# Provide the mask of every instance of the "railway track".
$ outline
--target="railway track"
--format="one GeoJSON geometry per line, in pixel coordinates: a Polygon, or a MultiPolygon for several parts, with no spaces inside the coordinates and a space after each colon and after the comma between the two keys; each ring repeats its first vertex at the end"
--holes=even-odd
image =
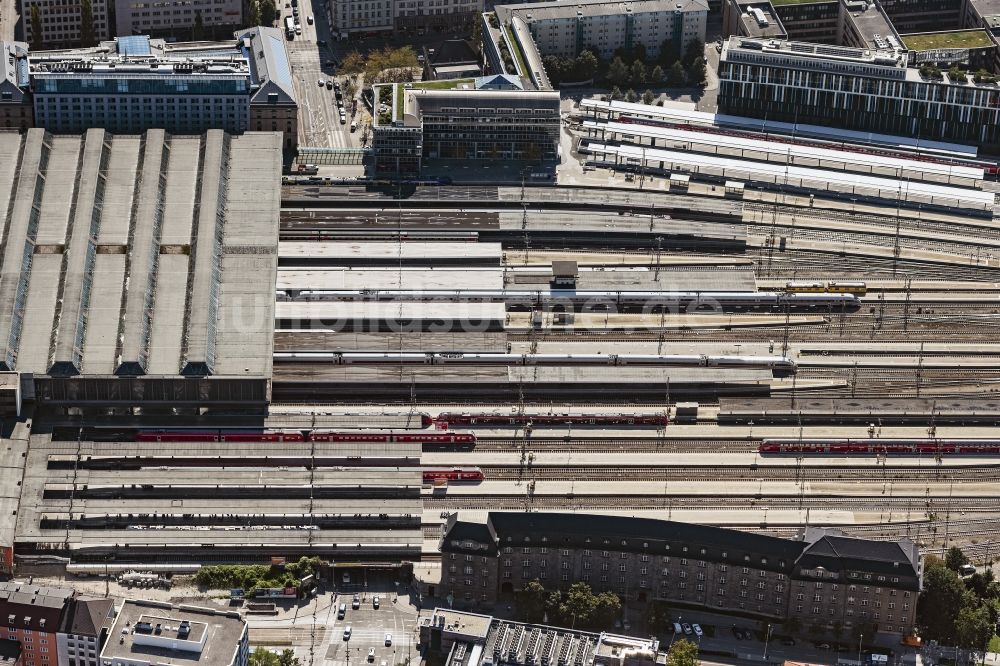
{"type": "Polygon", "coordinates": [[[479,465],[487,480],[567,480],[590,481],[687,481],[705,479],[732,481],[832,481],[854,483],[879,483],[959,481],[987,482],[1000,480],[1000,465],[978,465],[941,467],[935,466],[862,465],[854,466],[812,465],[790,465],[770,466],[766,465],[714,466],[675,465],[667,466],[619,466],[606,468],[574,465],[526,465],[479,465]]]}
{"type": "Polygon", "coordinates": [[[890,497],[885,495],[851,496],[806,494],[796,495],[728,495],[719,497],[680,495],[590,495],[577,493],[553,495],[526,494],[493,493],[480,495],[468,494],[445,496],[424,496],[424,509],[448,511],[465,510],[493,511],[621,509],[632,511],[656,511],[677,509],[747,511],[763,509],[831,510],[881,512],[891,509],[893,513],[900,512],[987,512],[996,510],[996,496],[964,496],[951,498],[938,496],[924,497],[890,497]]]}

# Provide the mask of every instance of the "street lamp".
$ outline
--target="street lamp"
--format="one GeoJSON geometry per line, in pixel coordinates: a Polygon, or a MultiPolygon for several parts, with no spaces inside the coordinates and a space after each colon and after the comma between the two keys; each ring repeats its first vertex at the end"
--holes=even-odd
{"type": "Polygon", "coordinates": [[[862,646],[863,640],[863,633],[859,633],[858,660],[859,664],[861,661],[862,646]]]}
{"type": "Polygon", "coordinates": [[[765,639],[765,643],[763,657],[763,659],[766,663],[768,653],[769,645],[769,641],[773,626],[770,622],[767,626],[767,630],[765,639]]]}

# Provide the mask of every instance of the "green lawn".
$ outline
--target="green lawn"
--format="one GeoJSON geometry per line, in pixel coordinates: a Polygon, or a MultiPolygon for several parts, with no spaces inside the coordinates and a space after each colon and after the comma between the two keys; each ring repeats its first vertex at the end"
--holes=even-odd
{"type": "Polygon", "coordinates": [[[475,79],[470,78],[464,79],[452,79],[429,81],[416,82],[411,85],[415,89],[453,89],[464,84],[474,84],[475,79]]]}
{"type": "Polygon", "coordinates": [[[394,117],[395,119],[402,120],[404,111],[404,90],[402,84],[397,84],[395,92],[396,99],[394,117]]]}
{"type": "Polygon", "coordinates": [[[922,51],[940,49],[986,48],[992,46],[992,43],[984,30],[965,30],[961,31],[928,33],[905,35],[900,35],[905,45],[909,50],[922,51]]]}
{"type": "Polygon", "coordinates": [[[504,30],[508,40],[521,75],[526,77],[530,77],[530,73],[527,67],[518,41],[517,41],[513,32],[509,26],[504,26],[504,30]]]}

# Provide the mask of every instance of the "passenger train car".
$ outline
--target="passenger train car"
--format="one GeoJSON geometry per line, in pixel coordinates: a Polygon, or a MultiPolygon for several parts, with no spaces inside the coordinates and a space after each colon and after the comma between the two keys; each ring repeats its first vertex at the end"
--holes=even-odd
{"type": "Polygon", "coordinates": [[[423,479],[425,483],[465,481],[472,482],[479,482],[484,480],[484,475],[481,469],[477,467],[429,468],[423,468],[423,479]]]}
{"type": "Polygon", "coordinates": [[[528,308],[546,306],[559,306],[601,311],[616,308],[630,308],[653,312],[664,310],[760,309],[785,309],[798,310],[819,308],[832,310],[853,309],[860,307],[860,302],[853,293],[799,293],[783,291],[771,292],[695,292],[625,291],[587,291],[564,289],[536,290],[326,290],[276,291],[278,301],[318,301],[327,302],[350,301],[435,302],[501,302],[512,308],[528,308]]]}
{"type": "Polygon", "coordinates": [[[342,431],[325,430],[303,431],[276,430],[255,432],[227,430],[196,431],[176,430],[146,430],[138,433],[135,437],[136,441],[179,442],[301,442],[309,441],[324,442],[403,442],[427,444],[454,444],[475,445],[476,437],[474,433],[448,432],[378,431],[374,430],[342,431]]]}
{"type": "Polygon", "coordinates": [[[451,425],[466,426],[524,426],[530,423],[534,426],[561,426],[566,425],[589,426],[654,426],[661,427],[669,424],[669,419],[666,413],[658,414],[653,413],[637,414],[614,413],[604,414],[568,414],[564,413],[546,414],[531,413],[515,414],[491,413],[445,413],[438,415],[437,421],[451,425]]]}
{"type": "Polygon", "coordinates": [[[813,439],[763,439],[759,446],[759,453],[764,454],[844,454],[891,455],[1000,455],[1000,439],[813,439]]]}
{"type": "Polygon", "coordinates": [[[757,368],[788,372],[795,372],[797,366],[793,360],[780,356],[719,356],[697,355],[629,355],[607,354],[538,354],[394,352],[371,353],[363,352],[278,352],[273,355],[275,363],[322,363],[334,365],[463,365],[544,366],[602,365],[619,366],[633,365],[648,366],[713,367],[736,368],[757,368]]]}

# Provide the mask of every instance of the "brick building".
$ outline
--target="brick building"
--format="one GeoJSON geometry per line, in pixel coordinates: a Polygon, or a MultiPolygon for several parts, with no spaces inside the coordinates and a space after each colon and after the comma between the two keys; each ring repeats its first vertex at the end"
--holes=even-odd
{"type": "Polygon", "coordinates": [[[79,596],[71,589],[35,586],[11,581],[0,584],[0,639],[19,642],[21,652],[18,662],[19,666],[97,666],[99,651],[107,637],[107,630],[114,609],[112,600],[79,596]]]}
{"type": "Polygon", "coordinates": [[[490,513],[486,523],[472,523],[450,518],[441,541],[442,571],[437,596],[452,595],[459,607],[507,599],[534,578],[549,587],[567,587],[582,580],[598,591],[611,591],[636,602],[663,600],[680,607],[692,607],[781,622],[794,615],[805,624],[827,628],[838,622],[848,629],[858,623],[875,624],[880,632],[909,633],[913,629],[917,595],[920,589],[921,567],[917,548],[910,541],[882,542],[845,537],[833,531],[809,528],[797,539],[784,539],[701,525],[645,519],[558,513],[490,513]]]}

